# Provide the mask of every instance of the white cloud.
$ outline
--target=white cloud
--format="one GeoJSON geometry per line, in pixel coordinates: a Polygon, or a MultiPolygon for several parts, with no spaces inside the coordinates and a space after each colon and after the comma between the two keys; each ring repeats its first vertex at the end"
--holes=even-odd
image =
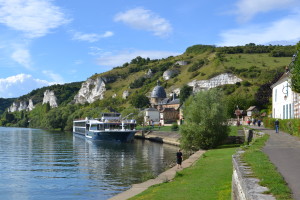
{"type": "Polygon", "coordinates": [[[254,25],[242,28],[224,31],[220,34],[222,41],[218,45],[222,46],[226,46],[243,45],[252,42],[258,44],[265,44],[272,43],[275,41],[295,41],[299,40],[300,34],[300,12],[286,17],[280,20],[272,22],[273,23],[268,24],[254,25]]]}
{"type": "Polygon", "coordinates": [[[70,20],[66,18],[66,17],[62,11],[62,9],[52,4],[52,0],[0,0],[0,23],[4,24],[9,27],[15,30],[23,32],[27,37],[32,38],[41,37],[47,34],[50,30],[58,27],[69,22],[70,20]]]}
{"type": "Polygon", "coordinates": [[[75,32],[73,36],[73,40],[87,41],[93,43],[91,42],[96,42],[100,40],[101,38],[105,38],[110,37],[114,35],[114,33],[110,31],[107,31],[103,34],[94,34],[96,33],[87,34],[79,32],[75,32]]]}
{"type": "Polygon", "coordinates": [[[106,53],[104,52],[97,60],[97,64],[101,65],[114,67],[122,65],[127,62],[131,62],[130,61],[138,56],[145,58],[149,57],[151,59],[158,59],[165,58],[171,56],[175,56],[180,54],[182,54],[178,52],[158,51],[150,51],[137,50],[133,51],[128,51],[120,52],[114,55],[111,53],[106,53]]]}
{"type": "Polygon", "coordinates": [[[296,1],[298,0],[239,0],[236,5],[237,9],[236,14],[238,15],[239,21],[240,21],[244,22],[249,20],[255,16],[256,14],[261,13],[267,12],[273,10],[286,9],[296,7],[294,6],[300,3],[296,1]]]}
{"type": "Polygon", "coordinates": [[[17,97],[27,94],[33,90],[39,88],[50,85],[55,84],[44,80],[42,80],[33,78],[31,75],[27,74],[19,74],[17,75],[5,78],[0,78],[0,97],[4,98],[8,98],[17,97]]]}
{"type": "Polygon", "coordinates": [[[28,50],[27,49],[23,49],[21,48],[16,50],[12,53],[11,58],[18,63],[28,69],[32,70],[31,63],[32,65],[31,56],[28,50]]]}
{"type": "Polygon", "coordinates": [[[121,21],[122,22],[136,29],[149,31],[154,33],[154,35],[162,37],[168,36],[172,31],[172,27],[170,23],[166,20],[150,10],[148,10],[141,8],[134,8],[136,9],[127,10],[126,12],[122,12],[117,14],[114,19],[117,22],[121,21]]]}
{"type": "Polygon", "coordinates": [[[57,84],[65,83],[64,82],[63,78],[62,76],[58,74],[53,72],[54,71],[47,70],[43,70],[42,73],[48,76],[57,84]]]}

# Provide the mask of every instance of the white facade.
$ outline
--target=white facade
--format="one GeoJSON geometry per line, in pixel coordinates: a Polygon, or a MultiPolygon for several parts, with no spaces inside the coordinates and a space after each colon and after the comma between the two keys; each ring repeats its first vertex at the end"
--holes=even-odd
{"type": "Polygon", "coordinates": [[[151,119],[153,123],[158,122],[160,121],[160,114],[158,110],[154,108],[149,108],[145,110],[145,119],[144,119],[146,123],[150,121],[151,119]]]}
{"type": "Polygon", "coordinates": [[[293,119],[294,117],[294,97],[296,94],[291,90],[290,83],[289,73],[285,73],[276,83],[271,86],[272,90],[272,116],[273,118],[284,119],[293,119]]]}

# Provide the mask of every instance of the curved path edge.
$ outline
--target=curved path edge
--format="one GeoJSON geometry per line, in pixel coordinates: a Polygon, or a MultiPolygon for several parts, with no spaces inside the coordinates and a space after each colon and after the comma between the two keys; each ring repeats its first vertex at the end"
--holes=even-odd
{"type": "Polygon", "coordinates": [[[150,187],[151,186],[162,183],[167,182],[171,180],[175,177],[177,171],[180,171],[185,168],[189,167],[195,163],[206,151],[202,150],[199,150],[193,154],[187,159],[183,161],[182,165],[182,169],[177,169],[177,165],[160,174],[154,179],[151,179],[145,182],[138,184],[134,184],[130,189],[115,196],[109,199],[112,200],[125,200],[130,198],[144,191],[150,187]]]}

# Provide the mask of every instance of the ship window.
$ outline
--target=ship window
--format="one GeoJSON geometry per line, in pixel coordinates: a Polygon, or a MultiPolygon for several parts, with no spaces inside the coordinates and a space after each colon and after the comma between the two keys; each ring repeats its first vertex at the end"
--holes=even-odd
{"type": "Polygon", "coordinates": [[[74,126],[83,127],[85,127],[85,122],[74,122],[74,126]]]}
{"type": "Polygon", "coordinates": [[[97,126],[98,125],[95,124],[91,125],[90,130],[97,130],[97,126]]]}
{"type": "Polygon", "coordinates": [[[99,130],[104,130],[104,124],[100,124],[99,126],[99,130]]]}

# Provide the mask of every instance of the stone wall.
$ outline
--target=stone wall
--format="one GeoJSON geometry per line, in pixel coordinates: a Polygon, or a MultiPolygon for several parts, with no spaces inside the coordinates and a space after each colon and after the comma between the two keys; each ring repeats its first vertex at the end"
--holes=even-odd
{"type": "MultiPolygon", "coordinates": [[[[241,150],[240,149],[232,158],[233,167],[232,184],[232,200],[275,200],[275,197],[271,195],[265,194],[263,193],[269,190],[268,189],[268,188],[258,185],[260,180],[254,177],[251,169],[247,163],[246,163],[241,160],[241,155],[245,152],[241,150]]],[[[259,137],[259,136],[263,134],[264,133],[257,132],[253,132],[253,138],[259,137]]],[[[244,128],[245,132],[245,139],[248,138],[249,134],[249,130],[244,128]]]]}

